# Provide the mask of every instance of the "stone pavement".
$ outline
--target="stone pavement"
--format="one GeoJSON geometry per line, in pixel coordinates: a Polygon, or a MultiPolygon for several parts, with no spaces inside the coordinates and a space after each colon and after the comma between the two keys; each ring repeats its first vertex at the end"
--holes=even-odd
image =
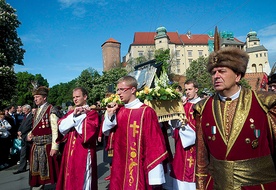
{"type": "MultiPolygon", "coordinates": [[[[15,165],[1,171],[0,172],[0,190],[29,190],[30,188],[28,184],[29,172],[26,172],[14,175],[13,172],[17,171],[18,166],[16,165],[15,165]]],[[[98,147],[97,155],[98,171],[98,190],[108,190],[109,181],[105,181],[104,178],[109,175],[109,164],[104,163],[103,160],[103,147],[98,147]]],[[[174,144],[172,139],[171,137],[169,132],[169,140],[172,151],[174,154],[174,144]]],[[[46,187],[45,185],[45,190],[54,190],[56,186],[52,185],[47,185],[46,187]]]]}
{"type": "MultiPolygon", "coordinates": [[[[3,190],[29,190],[30,188],[28,184],[29,174],[28,170],[27,172],[26,172],[14,175],[13,172],[17,171],[18,166],[16,165],[15,165],[0,171],[0,189],[3,190]]],[[[109,181],[105,181],[104,178],[109,175],[109,165],[105,163],[103,163],[103,152],[102,147],[99,147],[97,153],[98,173],[98,189],[101,190],[106,190],[108,189],[109,181]]],[[[44,190],[54,190],[56,186],[52,185],[46,185],[44,190]]]]}

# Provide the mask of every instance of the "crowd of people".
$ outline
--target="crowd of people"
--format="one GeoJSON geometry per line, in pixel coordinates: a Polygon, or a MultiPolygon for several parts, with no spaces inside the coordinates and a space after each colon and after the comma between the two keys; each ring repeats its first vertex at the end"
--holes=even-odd
{"type": "Polygon", "coordinates": [[[93,106],[87,105],[88,93],[83,87],[78,87],[73,90],[72,95],[74,104],[64,116],[57,108],[47,102],[48,88],[41,86],[34,90],[33,95],[37,108],[33,111],[30,105],[18,106],[11,106],[0,113],[1,126],[0,131],[0,146],[1,150],[0,163],[1,170],[8,166],[8,162],[15,139],[21,140],[19,164],[18,169],[14,174],[26,172],[27,161],[30,167],[29,184],[32,189],[44,189],[46,184],[56,184],[56,190],[98,190],[98,184],[96,150],[97,142],[104,141],[104,152],[110,166],[110,175],[105,179],[110,181],[109,190],[197,190],[213,189],[224,190],[244,189],[249,190],[260,189],[273,190],[276,185],[275,154],[276,136],[276,73],[269,78],[269,92],[249,90],[241,86],[239,82],[245,75],[249,57],[245,51],[232,47],[226,47],[210,54],[207,67],[212,78],[212,82],[215,93],[211,95],[206,93],[201,98],[198,94],[199,86],[196,80],[186,80],[182,87],[178,85],[177,90],[181,93],[183,106],[186,117],[185,121],[181,120],[172,120],[168,122],[160,123],[154,109],[140,101],[136,96],[138,82],[133,76],[124,76],[117,81],[117,93],[124,105],[120,105],[114,102],[108,104],[104,114],[99,110],[100,102],[93,106]],[[175,145],[175,151],[173,154],[168,145],[168,138],[164,133],[169,126],[175,145]]]}

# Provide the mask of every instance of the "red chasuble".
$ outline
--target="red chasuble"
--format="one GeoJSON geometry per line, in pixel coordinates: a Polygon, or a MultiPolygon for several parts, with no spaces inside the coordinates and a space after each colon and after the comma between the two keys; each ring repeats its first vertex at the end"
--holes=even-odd
{"type": "MultiPolygon", "coordinates": [[[[78,134],[75,128],[71,128],[70,132],[67,133],[61,141],[66,141],[62,158],[61,168],[60,173],[56,187],[56,190],[82,190],[84,185],[87,160],[88,151],[90,151],[91,157],[92,171],[91,178],[92,176],[91,185],[91,190],[97,190],[97,171],[96,148],[96,143],[98,123],[98,115],[96,111],[89,111],[86,118],[82,121],[82,135],[78,134]]],[[[58,121],[60,122],[64,119],[68,117],[73,111],[71,111],[58,121]]]]}
{"type": "MultiPolygon", "coordinates": [[[[178,128],[176,128],[174,133],[175,145],[175,155],[172,163],[172,167],[171,176],[181,181],[191,182],[195,182],[195,172],[196,150],[195,145],[194,145],[184,148],[181,142],[181,139],[179,135],[179,130],[183,130],[178,128]]],[[[189,102],[187,102],[184,106],[185,113],[188,121],[189,126],[194,130],[195,130],[195,120],[193,116],[193,104],[189,102]]]]}
{"type": "Polygon", "coordinates": [[[112,162],[112,169],[111,174],[110,189],[115,190],[146,190],[151,188],[148,184],[148,172],[151,170],[163,161],[168,155],[167,153],[163,135],[159,125],[157,116],[154,110],[148,106],[144,105],[136,109],[128,109],[122,106],[117,115],[117,126],[114,135],[114,154],[112,162]]]}

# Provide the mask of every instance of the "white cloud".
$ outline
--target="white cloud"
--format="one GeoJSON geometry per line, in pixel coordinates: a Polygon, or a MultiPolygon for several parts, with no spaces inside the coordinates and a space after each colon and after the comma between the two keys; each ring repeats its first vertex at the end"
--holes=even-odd
{"type": "Polygon", "coordinates": [[[263,37],[272,36],[276,36],[276,24],[272,24],[274,25],[271,25],[258,31],[258,36],[265,36],[263,37]]]}
{"type": "Polygon", "coordinates": [[[20,38],[24,44],[25,43],[32,42],[33,44],[33,42],[37,43],[41,43],[43,41],[37,36],[39,35],[32,34],[29,34],[25,35],[20,35],[20,38]]]}
{"type": "Polygon", "coordinates": [[[257,33],[258,36],[260,40],[261,44],[263,44],[265,48],[269,49],[268,50],[269,62],[272,67],[275,62],[276,62],[276,24],[272,24],[272,25],[265,27],[267,28],[260,29],[257,33]]]}
{"type": "Polygon", "coordinates": [[[65,8],[67,8],[74,5],[87,4],[96,4],[102,6],[104,6],[108,4],[107,0],[58,0],[58,2],[60,2],[62,7],[65,8]]]}
{"type": "Polygon", "coordinates": [[[104,6],[108,4],[107,0],[58,0],[58,1],[60,4],[62,9],[70,8],[74,9],[73,10],[72,14],[78,17],[84,17],[87,11],[86,10],[85,5],[90,4],[95,4],[100,6],[104,6]]]}
{"type": "Polygon", "coordinates": [[[84,7],[75,7],[73,11],[73,15],[77,16],[78,17],[84,17],[87,11],[86,10],[84,7]]]}

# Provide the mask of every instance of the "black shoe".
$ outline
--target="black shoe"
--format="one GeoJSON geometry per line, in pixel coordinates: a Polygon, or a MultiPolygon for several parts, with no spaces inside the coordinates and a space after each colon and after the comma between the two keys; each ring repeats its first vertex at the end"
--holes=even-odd
{"type": "Polygon", "coordinates": [[[13,174],[17,174],[26,172],[28,170],[19,170],[15,172],[13,172],[13,174]]]}

